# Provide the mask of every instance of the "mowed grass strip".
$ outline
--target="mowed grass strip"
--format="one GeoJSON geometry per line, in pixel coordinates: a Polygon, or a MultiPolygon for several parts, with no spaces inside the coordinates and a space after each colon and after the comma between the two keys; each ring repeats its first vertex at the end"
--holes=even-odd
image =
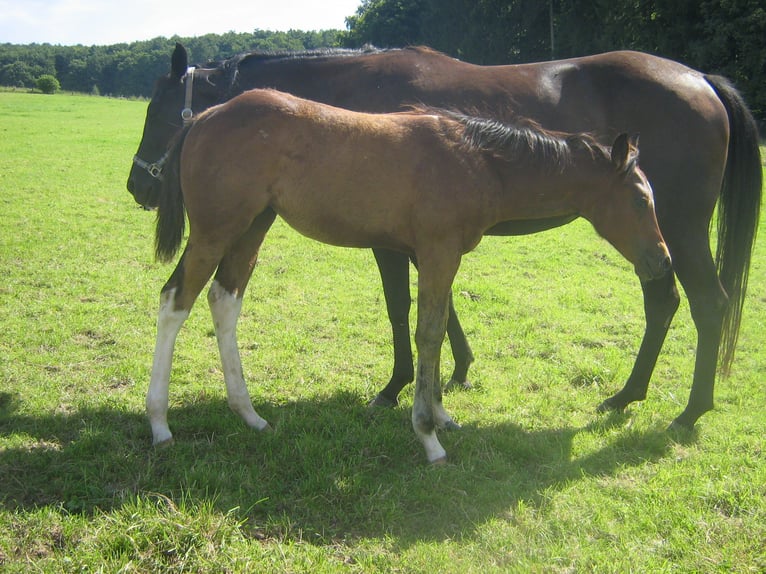
{"type": "MultiPolygon", "coordinates": [[[[390,337],[379,279],[370,251],[330,248],[303,238],[278,221],[267,240],[246,297],[239,333],[245,371],[257,410],[275,425],[275,433],[255,434],[228,410],[212,325],[204,298],[199,301],[178,340],[172,377],[170,423],[177,441],[171,449],[153,449],[143,404],[150,369],[159,290],[173,268],[152,261],[154,215],[137,207],[124,186],[139,139],[147,103],[83,96],[0,93],[0,479],[0,571],[391,572],[451,571],[586,572],[762,572],[766,567],[765,364],[762,343],[766,338],[766,239],[759,235],[737,357],[731,377],[718,383],[716,410],[702,418],[694,435],[669,436],[664,428],[684,407],[691,382],[696,336],[685,300],[678,311],[653,378],[648,400],[620,415],[596,415],[595,405],[620,387],[630,371],[644,326],[640,287],[628,264],[583,221],[533,237],[487,239],[464,261],[455,285],[455,301],[477,358],[470,375],[475,389],[447,395],[445,404],[464,429],[440,436],[451,459],[445,467],[429,468],[409,424],[412,389],[404,391],[400,408],[371,412],[365,404],[388,379],[391,357],[390,337]]],[[[450,373],[449,347],[444,346],[443,375],[450,373]]]]}

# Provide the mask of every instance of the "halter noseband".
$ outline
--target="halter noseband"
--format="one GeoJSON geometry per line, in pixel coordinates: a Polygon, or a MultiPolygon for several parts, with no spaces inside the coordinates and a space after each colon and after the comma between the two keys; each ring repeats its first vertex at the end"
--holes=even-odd
{"type": "MultiPolygon", "coordinates": [[[[193,118],[192,101],[192,92],[195,67],[189,67],[184,78],[186,78],[184,107],[180,113],[184,126],[191,122],[193,118]]],[[[146,170],[150,176],[158,180],[162,178],[162,171],[165,163],[169,157],[170,149],[160,159],[155,162],[148,162],[137,155],[134,156],[133,163],[139,167],[146,170]]]]}

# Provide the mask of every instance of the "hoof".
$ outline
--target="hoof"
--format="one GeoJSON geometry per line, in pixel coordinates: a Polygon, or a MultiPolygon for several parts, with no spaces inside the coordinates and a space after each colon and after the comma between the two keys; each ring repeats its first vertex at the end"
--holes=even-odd
{"type": "Polygon", "coordinates": [[[173,446],[175,441],[173,437],[172,436],[168,438],[158,442],[153,442],[153,447],[156,449],[165,449],[173,446]]]}
{"type": "Polygon", "coordinates": [[[443,466],[447,464],[447,455],[440,457],[433,460],[430,460],[429,463],[432,466],[443,466]]]}
{"type": "Polygon", "coordinates": [[[626,406],[617,405],[611,398],[604,401],[597,407],[596,412],[599,413],[624,413],[626,406]]]}
{"type": "Polygon", "coordinates": [[[454,431],[461,430],[461,425],[450,419],[450,420],[446,421],[440,428],[443,430],[448,431],[454,431]]]}
{"type": "Polygon", "coordinates": [[[260,429],[258,430],[261,432],[268,433],[272,433],[274,432],[274,428],[268,423],[266,423],[266,425],[260,429]]]}
{"type": "Polygon", "coordinates": [[[368,404],[369,407],[374,408],[380,407],[381,408],[393,408],[398,406],[398,399],[391,399],[386,397],[381,394],[377,394],[368,404]]]}
{"type": "Polygon", "coordinates": [[[468,381],[459,381],[455,379],[450,379],[444,388],[444,392],[451,392],[455,390],[469,390],[473,389],[472,384],[468,381]]]}
{"type": "Polygon", "coordinates": [[[694,423],[690,425],[677,418],[672,422],[671,422],[666,431],[673,434],[689,434],[694,433],[695,429],[694,423]]]}

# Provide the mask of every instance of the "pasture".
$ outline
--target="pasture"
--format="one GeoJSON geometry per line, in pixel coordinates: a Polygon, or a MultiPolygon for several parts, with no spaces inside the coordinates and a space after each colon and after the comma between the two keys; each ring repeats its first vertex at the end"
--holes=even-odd
{"type": "MultiPolygon", "coordinates": [[[[143,404],[151,366],[159,291],[173,267],[153,262],[154,215],[137,207],[124,185],[140,136],[147,103],[80,96],[0,93],[0,404],[0,572],[82,572],[422,572],[590,572],[760,572],[766,569],[766,387],[766,234],[759,234],[733,375],[717,384],[716,410],[702,417],[694,434],[667,434],[665,428],[687,403],[696,337],[685,299],[676,315],[645,401],[620,415],[596,415],[595,407],[624,383],[632,365],[643,328],[641,292],[630,266],[583,221],[532,237],[487,238],[463,262],[454,287],[455,303],[477,359],[470,375],[474,390],[447,394],[444,404],[464,429],[439,435],[451,458],[446,466],[428,467],[410,425],[411,386],[397,409],[369,411],[365,403],[388,381],[392,348],[380,281],[370,251],[331,248],[303,238],[278,221],[267,238],[244,304],[239,333],[244,368],[256,409],[275,426],[272,434],[255,434],[228,410],[212,324],[204,299],[199,301],[179,336],[170,388],[170,422],[177,444],[154,450],[143,404]]],[[[442,375],[451,367],[446,346],[442,375]]]]}

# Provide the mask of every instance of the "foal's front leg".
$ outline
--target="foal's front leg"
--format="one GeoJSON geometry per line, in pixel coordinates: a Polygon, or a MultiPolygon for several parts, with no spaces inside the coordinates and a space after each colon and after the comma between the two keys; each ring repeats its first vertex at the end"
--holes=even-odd
{"type": "Polygon", "coordinates": [[[414,430],[424,447],[430,463],[443,463],[446,459],[446,452],[438,440],[436,433],[437,428],[454,428],[458,427],[443,407],[439,371],[440,352],[446,331],[449,299],[451,284],[460,263],[459,255],[449,259],[446,249],[432,258],[422,258],[418,281],[418,314],[416,334],[416,343],[418,350],[418,364],[416,376],[416,386],[412,414],[412,422],[414,430]]]}
{"type": "Polygon", "coordinates": [[[173,273],[161,292],[157,326],[157,334],[150,382],[146,397],[146,409],[153,436],[153,444],[157,445],[172,442],[172,434],[168,426],[167,419],[169,396],[169,384],[174,348],[177,336],[197,297],[217,265],[218,259],[215,253],[209,253],[200,257],[188,244],[173,273]]]}

